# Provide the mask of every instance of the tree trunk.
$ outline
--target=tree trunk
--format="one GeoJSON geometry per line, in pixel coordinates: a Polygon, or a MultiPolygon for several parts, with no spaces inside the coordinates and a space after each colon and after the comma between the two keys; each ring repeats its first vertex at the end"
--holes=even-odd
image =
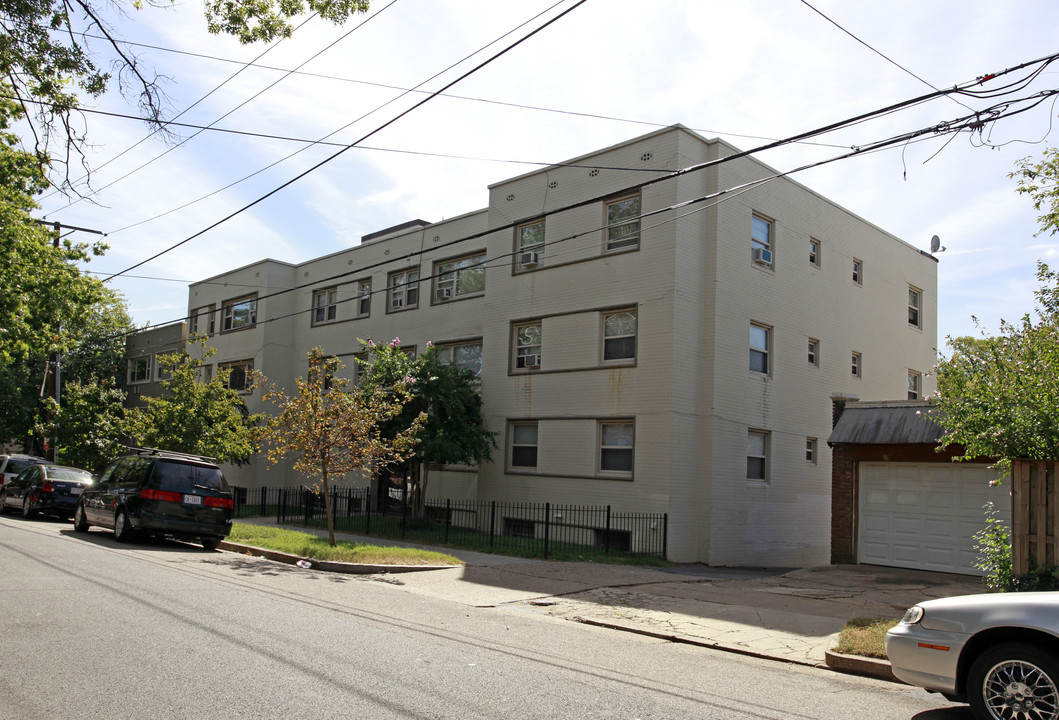
{"type": "Polygon", "coordinates": [[[328,471],[326,463],[322,467],[322,491],[324,495],[325,507],[325,513],[327,522],[329,545],[334,548],[336,544],[334,530],[334,524],[328,480],[328,471]]]}
{"type": "Polygon", "coordinates": [[[425,518],[425,499],[429,468],[426,463],[416,463],[415,465],[418,471],[418,477],[416,501],[416,508],[417,516],[420,520],[425,518]]]}

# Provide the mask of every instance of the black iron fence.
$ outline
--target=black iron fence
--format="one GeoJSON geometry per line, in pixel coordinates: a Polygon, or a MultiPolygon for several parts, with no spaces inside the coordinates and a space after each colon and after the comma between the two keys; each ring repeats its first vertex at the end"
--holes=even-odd
{"type": "MultiPolygon", "coordinates": [[[[542,558],[591,559],[598,556],[632,557],[641,556],[667,559],[668,514],[614,511],[610,506],[563,505],[559,504],[441,499],[427,500],[422,516],[417,516],[404,498],[388,495],[379,497],[368,488],[331,488],[330,495],[336,531],[415,542],[542,558]]],[[[278,523],[315,527],[326,527],[325,501],[321,494],[309,488],[260,488],[234,488],[235,517],[275,516],[278,523]]]]}

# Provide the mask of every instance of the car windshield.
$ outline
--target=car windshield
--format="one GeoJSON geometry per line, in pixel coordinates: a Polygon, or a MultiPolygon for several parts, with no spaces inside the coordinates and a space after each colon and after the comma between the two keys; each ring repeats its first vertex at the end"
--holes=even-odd
{"type": "Polygon", "coordinates": [[[71,468],[49,468],[46,473],[48,479],[55,480],[88,483],[92,482],[92,476],[89,472],[71,468]]]}
{"type": "Polygon", "coordinates": [[[27,468],[35,464],[52,464],[47,461],[37,458],[19,458],[11,457],[4,472],[11,473],[20,473],[27,468]]]}
{"type": "Polygon", "coordinates": [[[165,460],[161,460],[155,463],[151,478],[151,485],[159,489],[187,493],[204,490],[227,491],[227,485],[220,470],[210,466],[165,460]]]}

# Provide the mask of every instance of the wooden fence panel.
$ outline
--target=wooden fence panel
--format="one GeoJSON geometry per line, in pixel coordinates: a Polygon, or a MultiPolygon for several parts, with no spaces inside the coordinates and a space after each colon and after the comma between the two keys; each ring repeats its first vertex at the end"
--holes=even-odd
{"type": "Polygon", "coordinates": [[[1029,460],[1013,460],[1012,465],[1012,535],[1013,569],[1016,574],[1022,574],[1042,566],[1054,567],[1059,559],[1056,528],[1059,524],[1059,507],[1057,507],[1055,487],[1056,470],[1059,463],[1029,460]]]}

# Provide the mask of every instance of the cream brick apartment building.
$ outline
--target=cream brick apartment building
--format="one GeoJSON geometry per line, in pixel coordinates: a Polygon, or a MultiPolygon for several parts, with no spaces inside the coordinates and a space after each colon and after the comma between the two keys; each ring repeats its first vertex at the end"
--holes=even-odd
{"type": "MultiPolygon", "coordinates": [[[[215,364],[234,366],[234,385],[251,366],[283,386],[306,372],[306,352],[315,345],[343,358],[352,376],[361,339],[387,342],[396,337],[411,352],[434,342],[448,358],[479,370],[486,423],[496,434],[499,450],[478,468],[447,468],[431,471],[431,497],[611,505],[616,509],[669,513],[669,558],[721,565],[806,566],[829,563],[831,394],[844,393],[877,400],[929,395],[936,348],[936,260],[786,177],[709,201],[684,204],[776,173],[754,159],[742,158],[671,177],[672,172],[735,154],[736,148],[677,126],[489,186],[488,208],[437,223],[416,221],[365,237],[357,247],[297,265],[266,259],[189,286],[189,332],[210,333],[215,364]]],[[[303,480],[284,467],[268,469],[261,460],[229,472],[239,485],[297,485],[303,480]]],[[[248,406],[260,410],[259,393],[249,393],[248,406]]]]}

